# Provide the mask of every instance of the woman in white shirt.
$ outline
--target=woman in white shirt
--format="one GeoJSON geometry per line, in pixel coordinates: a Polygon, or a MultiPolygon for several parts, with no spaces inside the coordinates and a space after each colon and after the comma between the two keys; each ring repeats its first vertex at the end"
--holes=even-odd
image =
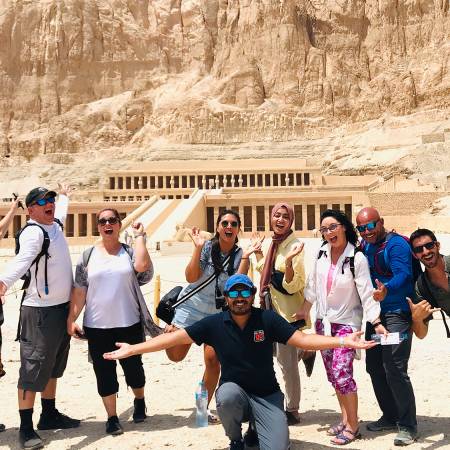
{"type": "MultiPolygon", "coordinates": [[[[335,210],[327,210],[322,213],[320,231],[324,241],[318,254],[312,271],[309,276],[304,293],[305,297],[305,305],[295,316],[301,318],[308,315],[312,305],[316,304],[316,321],[315,325],[317,334],[343,337],[361,329],[363,312],[376,329],[377,333],[384,334],[386,331],[379,320],[380,306],[373,298],[373,290],[368,263],[362,252],[357,251],[357,236],[354,226],[343,212],[335,210]]],[[[356,351],[342,347],[337,349],[321,351],[328,379],[334,388],[339,402],[342,414],[342,421],[328,430],[328,434],[334,436],[331,442],[337,445],[345,445],[356,439],[360,438],[357,409],[358,405],[357,388],[353,375],[353,362],[356,351]]]]}
{"type": "MultiPolygon", "coordinates": [[[[143,225],[139,223],[133,224],[135,243],[134,250],[119,241],[121,222],[119,214],[116,209],[108,208],[97,213],[97,223],[101,241],[91,249],[85,251],[77,264],[75,276],[75,283],[71,298],[71,304],[68,322],[68,332],[72,337],[87,338],[97,382],[97,390],[103,401],[107,413],[106,432],[115,435],[123,433],[116,411],[116,396],[119,387],[117,379],[116,366],[103,359],[103,353],[116,349],[115,343],[123,341],[132,344],[145,341],[141,316],[141,306],[136,294],[136,277],[140,285],[148,283],[153,275],[153,266],[146,247],[143,225]],[[84,332],[75,322],[85,305],[83,325],[84,332]]],[[[135,396],[133,418],[135,423],[143,422],[147,416],[144,397],[145,376],[141,356],[133,356],[124,360],[122,366],[127,384],[131,387],[135,396]]]]}

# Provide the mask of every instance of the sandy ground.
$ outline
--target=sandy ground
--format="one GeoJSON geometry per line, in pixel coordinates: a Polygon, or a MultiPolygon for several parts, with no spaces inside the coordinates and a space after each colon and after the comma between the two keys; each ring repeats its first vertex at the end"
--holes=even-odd
{"type": "MultiPolygon", "coordinates": [[[[137,425],[131,421],[133,395],[127,388],[120,369],[120,390],[118,400],[118,412],[125,431],[123,435],[115,437],[105,435],[104,428],[106,417],[101,401],[97,393],[93,370],[87,359],[87,346],[85,342],[73,341],[67,369],[59,384],[57,404],[60,410],[82,420],[81,427],[72,431],[40,432],[48,449],[165,449],[228,449],[228,441],[220,425],[199,429],[195,428],[194,391],[203,371],[201,348],[194,346],[184,361],[177,364],[170,362],[163,352],[143,356],[147,379],[146,394],[149,417],[145,423],[137,425]]],[[[436,320],[431,322],[429,335],[423,342],[415,338],[410,363],[410,374],[415,391],[420,434],[420,440],[408,448],[415,449],[450,449],[450,395],[449,378],[450,356],[449,345],[439,314],[435,314],[436,320]]],[[[312,377],[308,379],[301,366],[302,390],[301,412],[302,420],[300,425],[290,427],[291,446],[293,450],[316,450],[334,448],[325,432],[328,426],[338,421],[337,401],[325,375],[322,362],[318,357],[312,377]]],[[[5,310],[3,357],[7,375],[0,381],[0,421],[6,424],[7,430],[0,434],[0,449],[18,449],[17,430],[19,419],[17,411],[16,387],[19,365],[19,346],[14,340],[18,314],[19,293],[8,295],[5,310]]],[[[363,439],[346,446],[353,449],[376,450],[393,448],[394,433],[371,433],[365,430],[365,423],[378,418],[380,414],[368,376],[364,370],[364,353],[362,359],[355,362],[355,378],[359,387],[359,412],[363,439]]],[[[163,292],[184,279],[183,270],[189,255],[174,257],[153,255],[157,272],[161,274],[163,292]]],[[[144,291],[150,302],[153,298],[153,281],[144,291]]],[[[36,424],[40,411],[40,402],[37,400],[34,417],[36,424]]],[[[309,244],[306,249],[307,262],[315,245],[309,244]]],[[[450,240],[445,241],[444,253],[450,252],[450,240]]],[[[2,258],[0,270],[6,259],[2,258]]]]}

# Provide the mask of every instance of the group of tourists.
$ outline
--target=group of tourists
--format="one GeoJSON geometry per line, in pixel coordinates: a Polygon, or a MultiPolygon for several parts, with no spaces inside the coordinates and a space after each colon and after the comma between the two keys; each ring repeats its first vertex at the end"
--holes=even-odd
{"type": "MultiPolygon", "coordinates": [[[[204,346],[204,384],[208,392],[208,405],[215,393],[217,415],[208,410],[208,422],[222,424],[233,450],[258,445],[261,450],[289,450],[289,425],[299,423],[300,391],[299,361],[303,360],[309,376],[314,365],[315,351],[320,349],[328,380],[335,391],[341,412],[340,420],[326,431],[334,445],[345,445],[361,437],[359,427],[357,386],[353,376],[353,362],[360,350],[366,349],[366,365],[382,415],[378,420],[367,424],[367,430],[373,432],[397,429],[394,445],[409,445],[417,439],[417,424],[414,393],[407,370],[413,334],[424,339],[433,313],[440,310],[449,336],[444,314],[450,315],[450,257],[441,256],[439,243],[431,230],[417,229],[409,239],[385,228],[383,219],[375,208],[364,208],[356,216],[356,225],[340,210],[326,210],[321,215],[319,228],[323,241],[313,261],[311,273],[305,278],[303,243],[293,234],[294,211],[290,203],[277,203],[270,212],[271,242],[264,254],[263,236],[255,235],[247,248],[240,248],[238,243],[241,221],[237,211],[225,210],[218,215],[214,237],[206,241],[197,228],[192,229],[193,253],[185,271],[187,285],[179,294],[189,299],[175,309],[173,321],[162,330],[153,322],[140,288],[153,277],[153,265],[146,246],[146,236],[142,223],[132,224],[134,247],[120,242],[121,217],[114,208],[105,208],[97,213],[99,241],[81,254],[73,276],[69,250],[63,232],[71,187],[60,184],[59,193],[40,187],[31,190],[24,199],[30,219],[16,238],[16,255],[0,277],[0,293],[3,305],[5,292],[20,278],[24,278],[24,292],[21,303],[18,336],[20,343],[20,364],[18,391],[20,421],[19,438],[24,449],[42,448],[43,443],[33,424],[33,411],[36,393],[41,393],[42,410],[37,430],[76,428],[81,422],[59,411],[55,403],[57,379],[63,375],[67,362],[71,338],[86,339],[97,383],[97,389],[106,410],[106,433],[116,435],[124,433],[117,415],[116,398],[119,387],[116,370],[117,359],[134,394],[133,421],[139,423],[146,420],[145,377],[141,354],[164,350],[171,361],[183,361],[193,343],[204,346]],[[256,269],[261,273],[259,291],[248,276],[250,258],[256,258],[256,269]],[[390,333],[399,333],[400,339],[392,345],[378,345],[373,334],[386,339],[390,333]],[[283,394],[275,376],[273,355],[280,366],[285,388],[283,394]],[[315,323],[311,323],[310,312],[315,304],[315,323]],[[76,322],[84,308],[83,327],[76,322]],[[242,435],[242,423],[249,421],[248,430],[242,435]],[[313,325],[317,334],[303,333],[313,325]]],[[[19,206],[18,198],[0,224],[0,236],[5,233],[19,206]]],[[[3,321],[3,312],[0,306],[0,325],[3,321]]],[[[0,376],[5,374],[0,360],[0,376]]]]}

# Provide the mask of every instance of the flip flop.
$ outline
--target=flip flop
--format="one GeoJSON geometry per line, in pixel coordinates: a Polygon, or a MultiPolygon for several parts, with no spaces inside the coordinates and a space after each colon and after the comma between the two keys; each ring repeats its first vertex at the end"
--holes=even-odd
{"type": "Polygon", "coordinates": [[[330,440],[332,444],[339,445],[346,445],[352,442],[357,439],[361,439],[361,435],[359,431],[359,428],[354,432],[346,428],[343,430],[332,439],[330,440]],[[353,436],[350,438],[344,434],[345,432],[353,436]]]}

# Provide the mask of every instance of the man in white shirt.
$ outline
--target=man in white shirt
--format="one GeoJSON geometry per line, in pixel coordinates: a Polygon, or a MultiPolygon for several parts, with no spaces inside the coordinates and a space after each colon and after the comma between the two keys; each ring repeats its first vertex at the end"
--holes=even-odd
{"type": "Polygon", "coordinates": [[[42,440],[34,430],[32,416],[36,392],[41,392],[42,412],[37,428],[41,430],[62,429],[78,427],[80,422],[61,413],[55,408],[55,402],[57,378],[62,376],[66,366],[71,339],[66,330],[70,293],[73,280],[71,262],[68,246],[62,231],[61,222],[55,221],[55,216],[64,222],[67,213],[69,186],[60,186],[59,202],[55,204],[56,192],[40,187],[30,190],[25,200],[30,219],[20,234],[19,239],[20,248],[7,270],[0,275],[0,295],[4,295],[7,289],[28,272],[29,283],[24,292],[20,315],[20,349],[21,363],[18,385],[19,412],[21,419],[19,438],[24,449],[35,449],[43,447],[42,440]],[[37,260],[46,242],[48,246],[48,252],[37,260]]]}

